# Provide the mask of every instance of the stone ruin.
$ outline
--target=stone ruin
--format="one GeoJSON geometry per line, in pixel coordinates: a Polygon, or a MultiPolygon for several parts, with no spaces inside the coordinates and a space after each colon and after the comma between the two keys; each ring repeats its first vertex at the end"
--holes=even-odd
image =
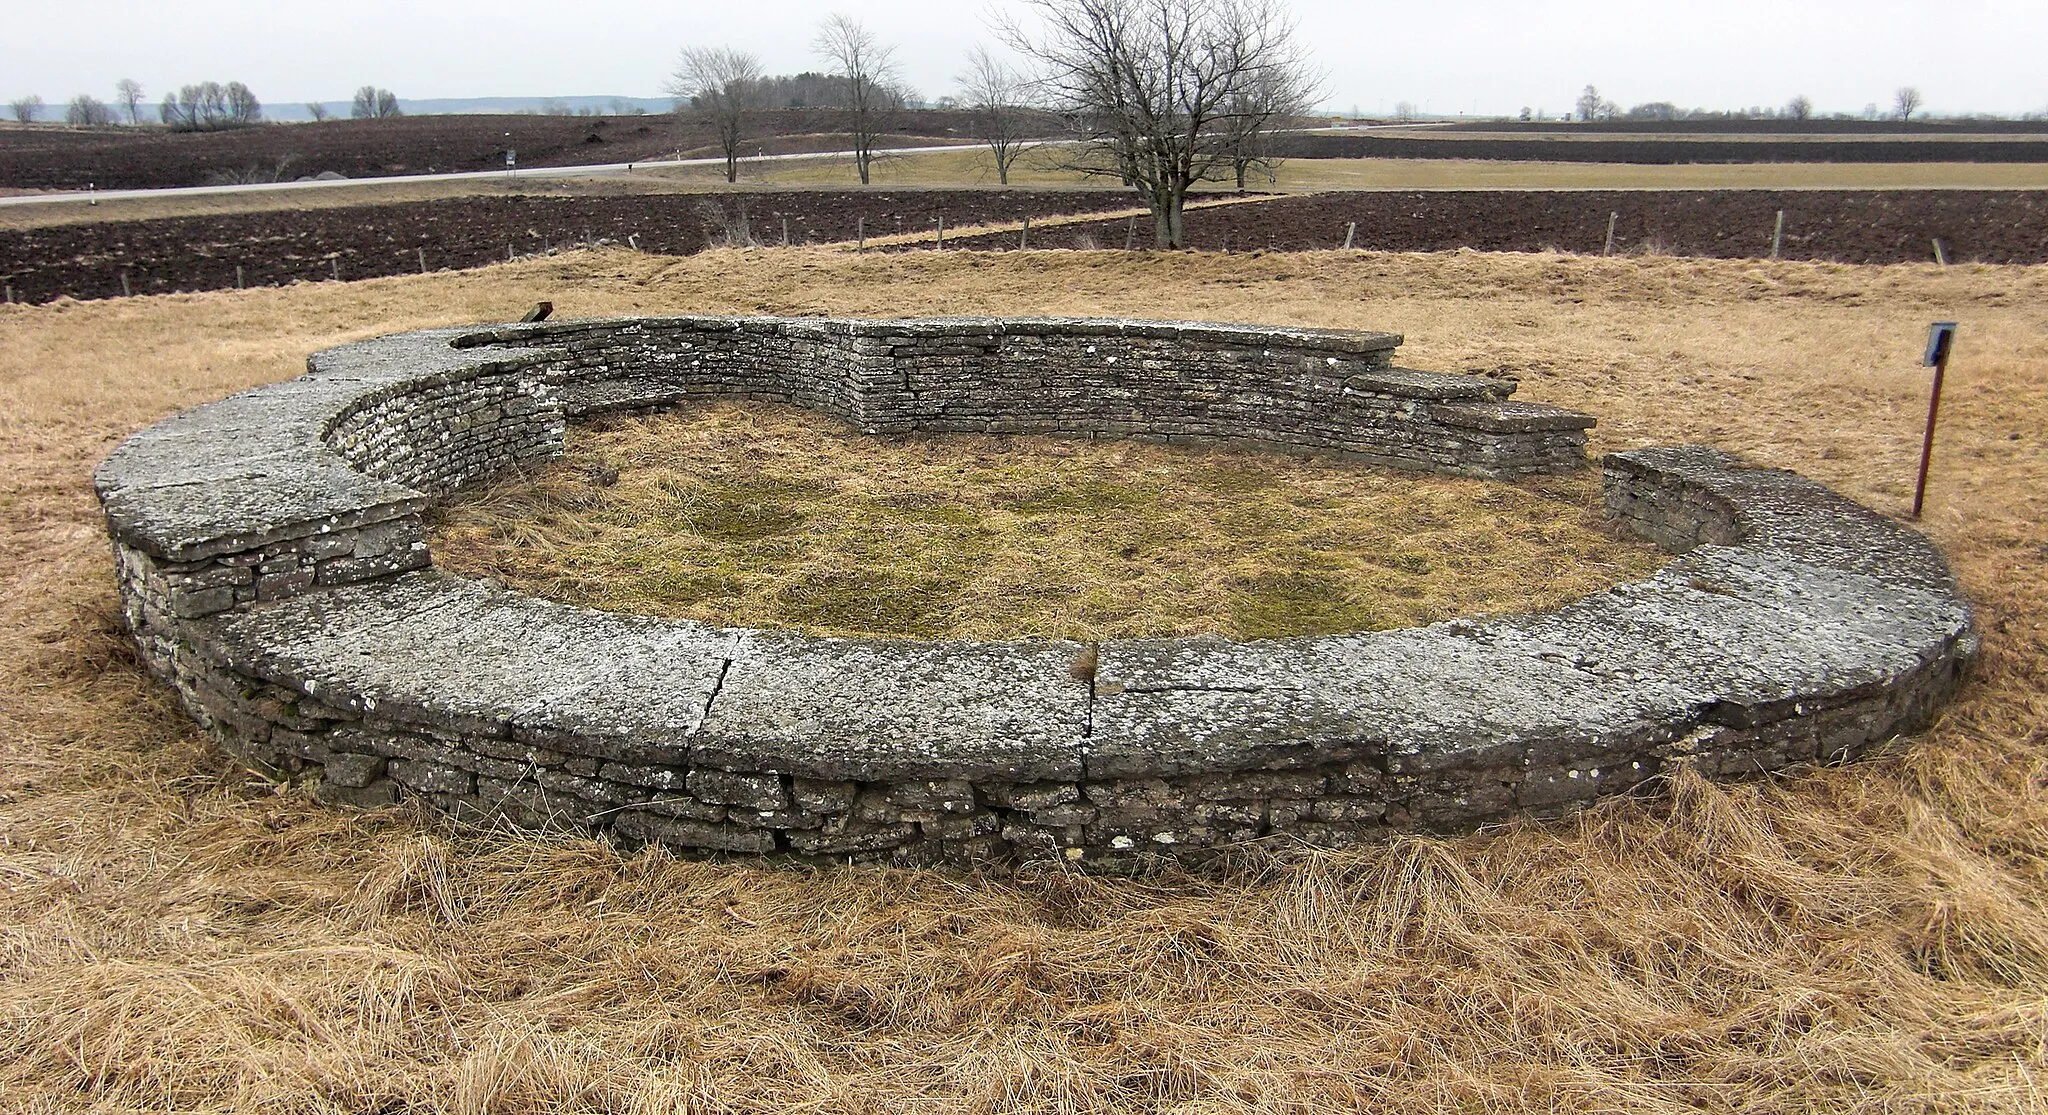
{"type": "Polygon", "coordinates": [[[1682,764],[1727,779],[1842,758],[1923,725],[1957,688],[1978,647],[1969,609],[1939,552],[1923,536],[1805,479],[1698,448],[1643,448],[1604,459],[1607,510],[1678,557],[1655,575],[1548,611],[1381,632],[1234,643],[1216,639],[945,641],[821,637],[611,614],[558,604],[432,570],[422,515],[435,499],[470,481],[561,454],[565,425],[605,413],[657,411],[700,396],[770,400],[830,413],[866,432],[1038,433],[1273,447],[1429,472],[1507,478],[1583,468],[1588,415],[1509,400],[1512,384],[1398,369],[1391,334],[1080,319],[832,320],[695,316],[436,330],[385,337],[314,354],[307,375],[187,411],[133,436],[97,470],[127,623],[145,660],[224,749],[275,777],[311,780],[321,799],[361,807],[417,798],[464,818],[591,832],[700,852],[921,864],[1056,859],[1111,866],[1246,845],[1345,845],[1395,831],[1459,832],[1519,815],[1549,818],[1639,786],[1682,764]]]}

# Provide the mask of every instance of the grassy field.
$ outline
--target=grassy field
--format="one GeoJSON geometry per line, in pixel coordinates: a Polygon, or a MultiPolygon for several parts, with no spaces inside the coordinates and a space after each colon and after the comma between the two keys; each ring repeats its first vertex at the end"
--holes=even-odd
{"type": "Polygon", "coordinates": [[[851,255],[791,250],[665,259],[607,252],[405,279],[0,310],[0,921],[0,1109],[510,1112],[2024,1112],[2048,1103],[2048,461],[2043,449],[2048,270],[1479,255],[851,255]],[[124,647],[88,472],[122,436],[159,415],[299,371],[308,350],[396,329],[508,318],[545,297],[565,316],[629,311],[1134,314],[1400,330],[1412,367],[1517,373],[1525,396],[1597,412],[1600,447],[1700,440],[1807,473],[1893,514],[1908,501],[1927,374],[1914,366],[1926,320],[1962,320],[1926,524],[1980,605],[1986,652],[1976,679],[1934,730],[1856,765],[1722,788],[1680,774],[1648,802],[1615,802],[1570,821],[1129,880],[1043,871],[1015,879],[883,870],[797,870],[686,861],[573,840],[451,828],[405,811],[345,814],[249,776],[214,755],[124,647]]]}
{"type": "MultiPolygon", "coordinates": [[[[2048,189],[2048,164],[1978,164],[1974,163],[1650,165],[1413,159],[1296,159],[1283,162],[1274,178],[1248,182],[1251,189],[1287,192],[1330,190],[1505,189],[2048,189]]],[[[327,208],[514,193],[541,196],[611,196],[623,193],[714,192],[727,187],[718,168],[667,168],[598,178],[412,182],[371,179],[324,189],[202,196],[104,200],[94,206],[81,199],[31,205],[0,206],[0,228],[26,228],[65,224],[309,208],[327,208]]],[[[998,185],[984,152],[962,151],[884,157],[874,165],[873,182],[877,188],[954,188],[998,185]]],[[[744,165],[736,189],[844,189],[858,185],[850,162],[818,158],[744,165]]],[[[1116,183],[1051,168],[1043,155],[1027,156],[1011,175],[1011,185],[1040,189],[1052,187],[1102,188],[1116,183]]],[[[1204,194],[1229,193],[1221,184],[1201,187],[1204,194]]]]}
{"type": "MultiPolygon", "coordinates": [[[[2048,164],[1919,163],[1651,165],[1446,159],[1293,159],[1282,161],[1274,178],[1255,176],[1247,188],[1290,192],[1342,189],[1759,189],[2048,188],[2048,164]]],[[[871,175],[876,186],[996,185],[997,179],[987,153],[974,147],[957,151],[891,156],[876,162],[871,175]]],[[[850,164],[830,159],[755,164],[742,169],[742,183],[821,187],[845,185],[851,178],[850,164]]],[[[1009,178],[1012,185],[1037,187],[1105,183],[1057,168],[1050,151],[1026,153],[1009,178]]],[[[702,169],[653,172],[702,182],[723,181],[702,169]]],[[[1225,184],[1210,184],[1203,189],[1220,192],[1225,184]]]]}
{"type": "Polygon", "coordinates": [[[830,418],[780,406],[721,404],[572,434],[567,454],[537,474],[480,486],[446,509],[432,547],[442,567],[581,605],[743,626],[799,628],[822,634],[979,638],[1038,636],[1079,639],[1197,635],[1258,638],[1415,626],[1457,616],[1550,607],[1652,572],[1662,561],[1654,547],[1610,528],[1593,471],[1514,484],[1432,477],[1278,455],[1027,437],[868,438],[830,418]]]}

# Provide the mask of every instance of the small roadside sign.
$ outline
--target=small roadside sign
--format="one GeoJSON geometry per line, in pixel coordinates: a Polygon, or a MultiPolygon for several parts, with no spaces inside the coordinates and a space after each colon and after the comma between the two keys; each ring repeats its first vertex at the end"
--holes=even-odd
{"type": "Polygon", "coordinates": [[[1912,517],[1917,520],[1922,514],[1944,379],[1958,326],[1957,322],[1936,322],[1931,324],[1922,366],[1935,368],[1912,511],[1912,517]]]}
{"type": "Polygon", "coordinates": [[[1935,322],[1930,327],[1926,351],[1923,360],[1923,367],[1940,367],[1945,363],[1953,342],[1957,327],[1957,322],[1935,322]]]}

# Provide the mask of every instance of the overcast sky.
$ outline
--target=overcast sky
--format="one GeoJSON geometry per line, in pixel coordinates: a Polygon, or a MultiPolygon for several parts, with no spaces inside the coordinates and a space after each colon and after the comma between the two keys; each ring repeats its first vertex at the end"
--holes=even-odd
{"type": "MultiPolygon", "coordinates": [[[[270,104],[343,99],[367,82],[407,97],[658,95],[684,44],[728,45],[756,52],[771,73],[818,67],[811,45],[817,21],[834,10],[851,14],[896,47],[904,78],[927,99],[953,92],[964,52],[985,39],[997,11],[1025,7],[1016,0],[685,0],[491,0],[487,4],[418,0],[127,2],[116,0],[0,0],[0,100],[37,93],[54,106],[83,91],[111,101],[115,81],[130,76],[144,83],[152,101],[183,82],[242,80],[270,104]]],[[[1895,88],[1917,85],[1932,113],[2048,111],[2048,3],[2043,0],[1689,0],[1442,0],[1402,3],[1295,0],[1292,11],[1324,81],[1329,108],[1384,112],[1404,100],[1432,113],[1514,113],[1524,106],[1562,113],[1589,82],[1622,106],[1655,100],[1716,109],[1778,104],[1805,93],[1822,113],[1889,104],[1895,88]]]]}

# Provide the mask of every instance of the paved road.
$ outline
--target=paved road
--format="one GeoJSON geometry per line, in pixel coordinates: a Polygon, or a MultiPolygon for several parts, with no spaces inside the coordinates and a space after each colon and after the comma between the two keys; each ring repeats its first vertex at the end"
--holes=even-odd
{"type": "MultiPolygon", "coordinates": [[[[507,179],[508,173],[503,170],[365,178],[99,191],[92,195],[102,199],[158,198],[219,195],[402,183],[507,179]]],[[[638,170],[724,165],[721,157],[555,167],[518,167],[512,174],[519,179],[565,179],[597,177],[627,173],[629,167],[638,170]]],[[[76,190],[0,197],[0,206],[77,202],[88,195],[76,190]]],[[[811,159],[853,158],[852,151],[753,156],[742,159],[744,164],[811,159]]],[[[958,144],[907,148],[892,148],[878,154],[896,155],[940,152],[957,149],[958,144]]]]}

